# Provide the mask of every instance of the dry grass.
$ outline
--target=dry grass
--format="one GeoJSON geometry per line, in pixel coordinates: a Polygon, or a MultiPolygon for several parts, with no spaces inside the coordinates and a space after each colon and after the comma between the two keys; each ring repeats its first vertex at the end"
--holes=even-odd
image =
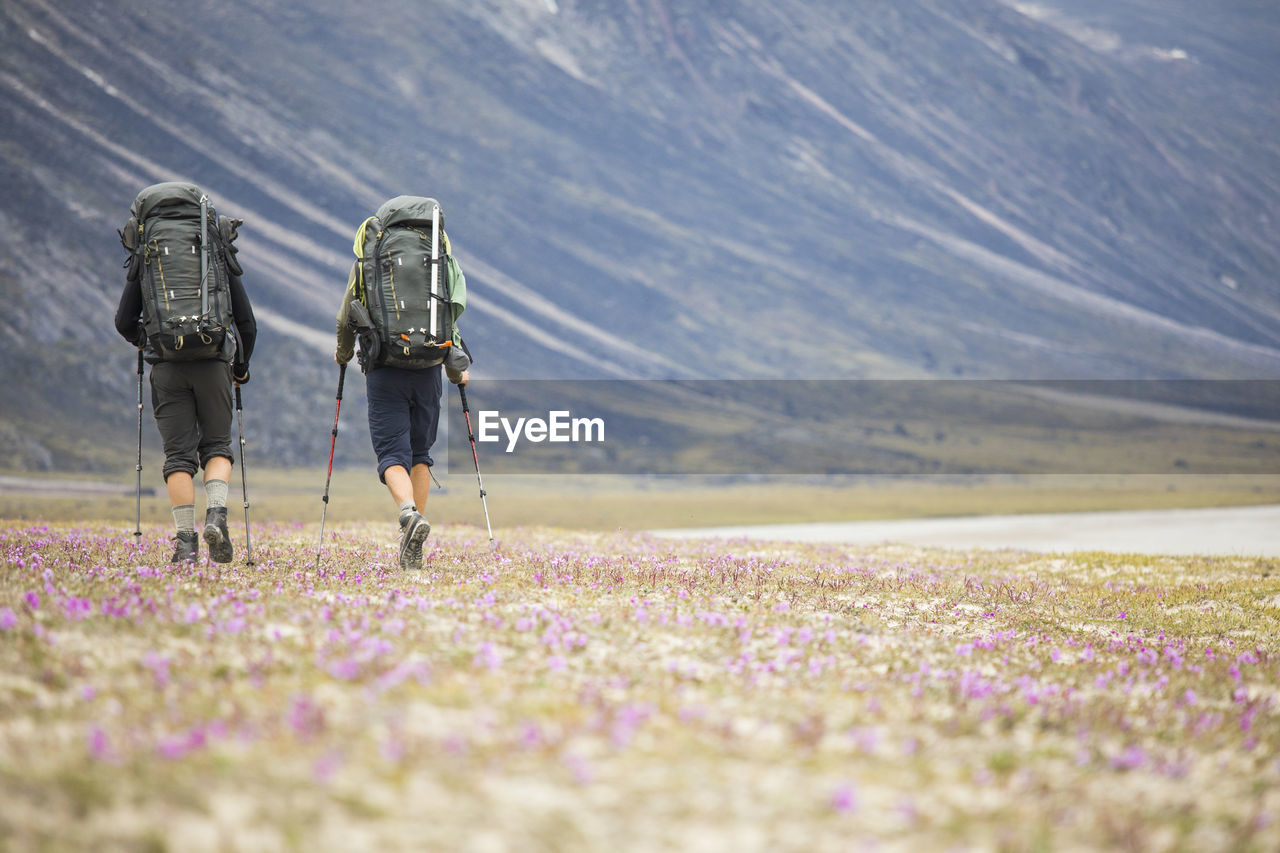
{"type": "MultiPolygon", "coordinates": [[[[1024,513],[1235,506],[1280,503],[1280,476],[1061,475],[1029,477],[874,477],[838,480],[773,478],[752,482],[706,478],[506,475],[485,477],[492,520],[503,527],[537,525],[572,529],[625,530],[767,523],[833,521],[1024,513]]],[[[135,513],[133,472],[107,481],[121,491],[113,495],[75,493],[76,475],[56,475],[51,482],[67,482],[66,489],[0,491],[0,518],[35,520],[109,521],[132,530],[135,513]]],[[[262,468],[250,471],[251,520],[320,522],[325,471],[283,471],[262,468]]],[[[335,471],[330,488],[329,522],[387,520],[396,509],[371,470],[335,471]]],[[[473,471],[464,469],[444,478],[446,492],[434,491],[428,509],[433,522],[483,524],[483,515],[473,471]]],[[[167,524],[171,514],[162,488],[142,500],[142,521],[167,524]]],[[[238,471],[231,482],[231,515],[244,518],[238,471]]],[[[152,476],[143,487],[156,491],[152,476]]]]}

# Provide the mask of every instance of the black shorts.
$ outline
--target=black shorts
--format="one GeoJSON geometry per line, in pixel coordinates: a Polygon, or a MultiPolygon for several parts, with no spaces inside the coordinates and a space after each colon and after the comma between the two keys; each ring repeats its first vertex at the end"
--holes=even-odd
{"type": "Polygon", "coordinates": [[[163,474],[166,481],[172,473],[181,472],[194,476],[198,469],[207,465],[210,459],[222,457],[232,460],[230,436],[232,415],[232,384],[229,364],[220,359],[186,362],[162,362],[153,364],[150,377],[154,417],[161,436],[165,455],[163,474]]]}
{"type": "Polygon", "coordinates": [[[399,464],[409,472],[417,464],[434,465],[429,451],[437,436],[442,388],[441,365],[423,369],[405,369],[393,367],[383,367],[372,370],[366,375],[366,387],[370,436],[378,462],[379,477],[384,483],[386,469],[399,464]]]}

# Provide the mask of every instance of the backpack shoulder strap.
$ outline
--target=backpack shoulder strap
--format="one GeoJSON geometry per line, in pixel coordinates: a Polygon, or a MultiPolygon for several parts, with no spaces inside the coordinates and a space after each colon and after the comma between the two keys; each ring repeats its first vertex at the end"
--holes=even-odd
{"type": "Polygon", "coordinates": [[[134,279],[138,277],[141,263],[141,231],[138,221],[131,216],[123,229],[118,230],[122,245],[128,253],[123,264],[128,269],[127,278],[134,279]]]}
{"type": "Polygon", "coordinates": [[[221,252],[224,261],[232,274],[239,276],[243,275],[243,269],[237,258],[238,247],[233,244],[238,236],[238,228],[243,224],[243,220],[231,218],[224,216],[217,216],[216,220],[217,226],[214,232],[215,243],[221,252]]]}

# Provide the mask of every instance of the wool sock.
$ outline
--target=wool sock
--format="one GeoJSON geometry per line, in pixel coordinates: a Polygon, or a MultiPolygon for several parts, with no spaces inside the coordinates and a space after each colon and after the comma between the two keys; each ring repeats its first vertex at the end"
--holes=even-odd
{"type": "Polygon", "coordinates": [[[207,508],[226,507],[227,503],[228,487],[228,482],[216,479],[205,480],[206,502],[207,508]]]}
{"type": "Polygon", "coordinates": [[[416,505],[411,501],[407,501],[400,505],[400,519],[403,521],[408,516],[416,512],[416,505]]]}
{"type": "Polygon", "coordinates": [[[178,532],[194,533],[194,505],[192,504],[173,506],[172,512],[176,528],[178,532]]]}

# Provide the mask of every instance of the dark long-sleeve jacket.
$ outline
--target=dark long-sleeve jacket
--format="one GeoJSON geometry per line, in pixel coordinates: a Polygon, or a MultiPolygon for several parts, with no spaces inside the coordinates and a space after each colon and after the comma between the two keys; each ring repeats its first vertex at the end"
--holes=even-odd
{"type": "MultiPolygon", "coordinates": [[[[256,322],[250,301],[239,276],[229,273],[229,281],[233,320],[239,345],[234,359],[236,376],[246,375],[256,339],[256,322]]],[[[139,278],[127,278],[120,300],[115,319],[115,327],[119,334],[135,346],[145,346],[146,342],[141,323],[143,308],[143,298],[139,278]]]]}

